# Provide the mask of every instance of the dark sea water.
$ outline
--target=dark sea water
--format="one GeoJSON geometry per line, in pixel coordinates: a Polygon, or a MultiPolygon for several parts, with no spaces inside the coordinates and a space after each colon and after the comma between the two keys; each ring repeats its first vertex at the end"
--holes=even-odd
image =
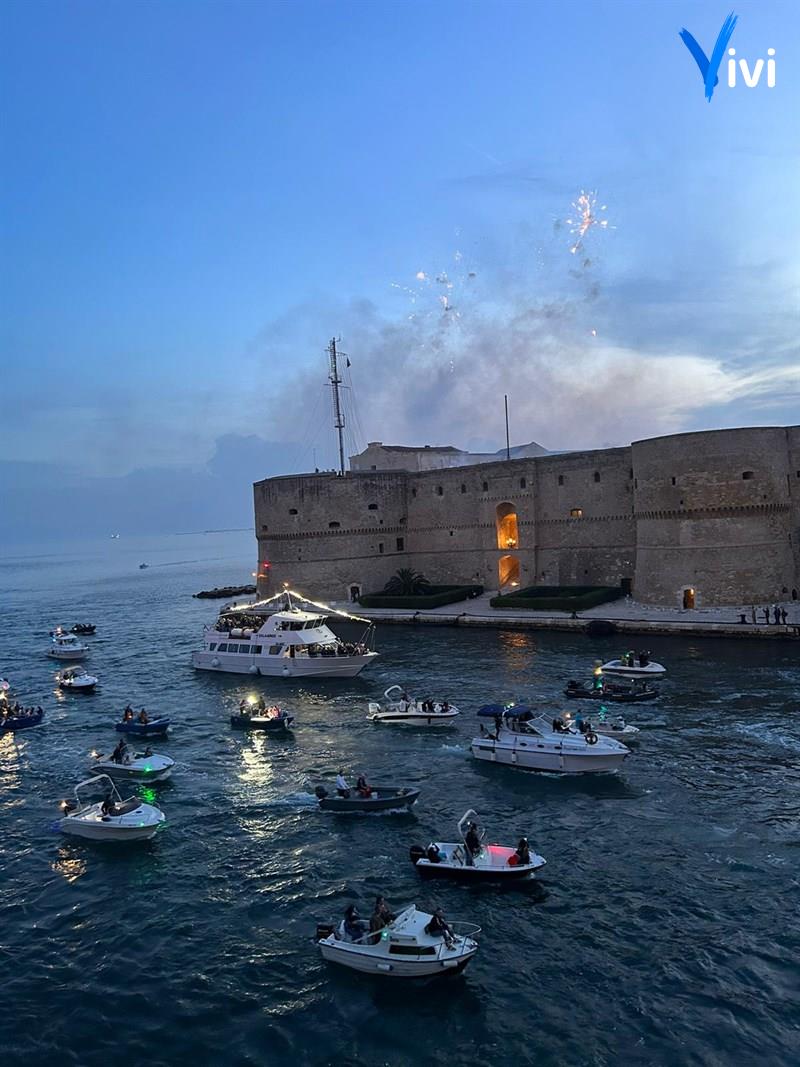
{"type": "Polygon", "coordinates": [[[256,688],[297,715],[294,737],[282,740],[232,731],[226,718],[252,681],[193,672],[188,656],[219,605],[190,598],[200,587],[248,580],[255,557],[250,533],[112,541],[61,550],[23,550],[0,566],[2,673],[29,702],[47,706],[47,725],[0,745],[0,1064],[17,1066],[380,1064],[797,1064],[800,1060],[800,670],[796,643],[652,639],[652,654],[670,667],[659,702],[625,711],[643,737],[617,777],[561,779],[474,765],[467,751],[477,705],[488,700],[522,698],[553,712],[566,679],[587,677],[593,660],[621,652],[620,642],[551,634],[388,627],[377,634],[382,659],[359,680],[313,684],[260,679],[256,688]],[[151,843],[106,847],[66,837],[53,830],[59,802],[86,773],[89,750],[114,743],[113,721],[128,700],[172,715],[174,732],[155,747],[179,761],[172,781],[156,788],[168,825],[151,843]],[[483,926],[480,954],[462,976],[419,986],[359,976],[322,962],[311,939],[316,922],[338,917],[353,899],[367,915],[378,891],[396,908],[411,901],[483,926]],[[504,889],[421,882],[408,859],[408,846],[450,836],[467,807],[477,808],[493,839],[513,843],[524,832],[548,862],[541,878],[526,888],[504,889]],[[320,814],[313,799],[313,784],[332,778],[339,766],[423,790],[413,815],[347,818],[320,814]],[[465,710],[455,728],[416,733],[366,723],[366,702],[397,680],[424,696],[446,696],[465,710]],[[46,650],[52,626],[88,620],[98,625],[87,665],[102,681],[94,696],[57,696],[46,650]]]}

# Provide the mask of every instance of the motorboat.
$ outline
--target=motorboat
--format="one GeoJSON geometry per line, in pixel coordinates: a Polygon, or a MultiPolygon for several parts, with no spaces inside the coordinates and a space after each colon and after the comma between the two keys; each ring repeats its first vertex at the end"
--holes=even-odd
{"type": "Polygon", "coordinates": [[[572,729],[577,729],[578,733],[584,732],[592,732],[601,737],[613,738],[625,744],[639,739],[640,729],[632,724],[628,724],[621,715],[616,715],[612,718],[607,717],[606,709],[601,706],[597,717],[587,720],[583,719],[579,712],[576,716],[567,711],[561,716],[563,721],[572,729]]]}
{"type": "Polygon", "coordinates": [[[98,682],[98,678],[90,674],[81,666],[74,666],[65,668],[57,674],[56,678],[58,686],[63,690],[79,692],[89,692],[93,691],[98,682]]]}
{"type": "Polygon", "coordinates": [[[592,699],[615,703],[640,703],[658,698],[658,691],[647,684],[646,680],[638,679],[630,686],[620,685],[601,679],[600,686],[593,682],[580,683],[576,681],[569,681],[564,691],[564,695],[571,699],[592,699]]]}
{"type": "MultiPolygon", "coordinates": [[[[325,613],[297,609],[287,595],[287,607],[264,616],[257,613],[258,605],[249,604],[224,608],[214,627],[205,627],[203,637],[203,649],[192,653],[192,664],[196,669],[270,677],[292,677],[349,678],[357,675],[379,656],[365,641],[347,642],[339,640],[327,625],[325,613]]],[[[374,633],[373,625],[367,621],[365,635],[374,633]]]]}
{"type": "Polygon", "coordinates": [[[60,821],[61,832],[97,841],[128,841],[147,840],[153,837],[165,820],[163,812],[157,807],[134,797],[123,800],[108,774],[100,774],[78,784],[74,791],[75,800],[62,802],[63,816],[60,821]],[[96,795],[99,790],[105,793],[105,800],[92,802],[81,795],[96,795]]]}
{"type": "Polygon", "coordinates": [[[92,624],[84,623],[74,625],[70,628],[70,632],[77,635],[94,635],[96,631],[96,626],[92,624]]]}
{"type": "Polygon", "coordinates": [[[649,652],[643,652],[635,653],[631,651],[622,655],[619,659],[614,659],[600,665],[599,669],[603,676],[620,677],[630,679],[651,679],[662,678],[666,673],[666,669],[663,665],[651,660],[649,652]]]}
{"type": "Polygon", "coordinates": [[[507,706],[497,704],[483,706],[478,712],[479,717],[493,719],[494,730],[486,730],[481,723],[481,735],[472,739],[470,749],[475,759],[499,764],[519,769],[563,774],[606,773],[618,770],[629,753],[627,747],[619,742],[591,731],[584,734],[572,731],[562,719],[549,720],[523,705],[507,706]]]}
{"type": "Polygon", "coordinates": [[[259,704],[241,703],[239,712],[230,716],[231,726],[241,729],[256,730],[262,730],[270,732],[284,732],[289,729],[294,721],[294,717],[276,705],[267,707],[263,701],[259,704]]]}
{"type": "Polygon", "coordinates": [[[7,733],[14,733],[41,725],[44,715],[43,709],[39,708],[35,709],[29,708],[16,711],[3,701],[0,705],[0,735],[7,733]]]}
{"type": "Polygon", "coordinates": [[[367,718],[372,722],[421,726],[445,725],[452,722],[459,713],[459,709],[447,701],[419,700],[409,697],[401,686],[394,685],[385,691],[384,696],[387,703],[369,702],[367,718]]]}
{"type": "Polygon", "coordinates": [[[327,789],[322,785],[315,787],[315,794],[319,801],[320,810],[342,814],[387,811],[408,811],[418,799],[421,790],[404,787],[377,785],[369,787],[369,795],[363,794],[356,789],[345,790],[348,795],[342,795],[337,791],[335,795],[329,794],[327,789]]]}
{"type": "Polygon", "coordinates": [[[125,719],[115,724],[115,731],[141,739],[166,736],[171,720],[167,717],[163,716],[149,720],[145,723],[132,719],[125,719]]]}
{"type": "Polygon", "coordinates": [[[528,878],[547,863],[543,857],[528,849],[526,839],[522,839],[517,847],[484,843],[485,831],[479,827],[477,813],[470,808],[457,823],[458,840],[454,842],[431,842],[426,849],[414,844],[408,851],[412,862],[421,875],[456,878],[468,881],[488,881],[503,882],[528,878]],[[473,851],[467,839],[472,823],[475,827],[474,833],[480,842],[480,849],[477,853],[473,851]]]}
{"type": "Polygon", "coordinates": [[[92,753],[92,770],[99,774],[106,774],[113,778],[144,782],[153,782],[164,781],[170,777],[175,763],[171,758],[154,752],[148,748],[141,752],[129,752],[124,741],[121,741],[113,753],[105,755],[96,752],[92,753]]]}
{"type": "Polygon", "coordinates": [[[84,658],[89,652],[89,647],[81,642],[76,635],[59,630],[52,632],[52,645],[47,651],[48,657],[64,660],[76,660],[84,658]]]}
{"type": "Polygon", "coordinates": [[[462,971],[478,951],[477,937],[481,928],[473,923],[457,922],[448,923],[448,938],[427,931],[434,916],[418,909],[412,904],[404,909],[399,915],[378,933],[367,933],[355,940],[348,940],[342,922],[337,926],[318,926],[317,940],[324,959],[367,974],[403,978],[422,978],[462,971]]]}

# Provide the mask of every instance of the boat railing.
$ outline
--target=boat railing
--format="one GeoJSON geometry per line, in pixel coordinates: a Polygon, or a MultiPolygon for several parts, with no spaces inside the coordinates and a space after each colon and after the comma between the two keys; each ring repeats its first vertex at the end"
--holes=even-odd
{"type": "Polygon", "coordinates": [[[475,940],[481,931],[481,927],[474,923],[463,921],[447,922],[450,929],[456,941],[450,940],[450,944],[443,938],[437,952],[437,958],[441,958],[444,951],[450,952],[457,948],[459,957],[471,949],[468,942],[475,940]]]}

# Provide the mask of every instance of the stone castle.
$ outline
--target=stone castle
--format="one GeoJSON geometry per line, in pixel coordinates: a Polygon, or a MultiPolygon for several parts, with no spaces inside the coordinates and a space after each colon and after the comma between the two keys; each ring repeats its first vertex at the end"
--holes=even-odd
{"type": "Polygon", "coordinates": [[[800,426],[751,428],[685,433],[634,442],[631,446],[576,452],[549,453],[534,443],[502,453],[476,456],[453,448],[411,448],[371,443],[343,476],[330,472],[268,478],[254,484],[256,533],[259,547],[259,593],[275,592],[285,582],[309,594],[341,600],[380,590],[399,568],[411,568],[438,584],[479,583],[503,591],[533,585],[621,585],[641,602],[687,607],[772,602],[798,596],[800,584],[800,426]]]}

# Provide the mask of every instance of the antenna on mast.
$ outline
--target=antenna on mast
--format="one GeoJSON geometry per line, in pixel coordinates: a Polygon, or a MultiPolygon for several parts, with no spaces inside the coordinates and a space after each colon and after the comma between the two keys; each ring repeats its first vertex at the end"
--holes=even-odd
{"type": "Polygon", "coordinates": [[[327,350],[329,355],[330,365],[329,379],[332,387],[333,394],[334,426],[337,431],[338,437],[339,461],[340,475],[345,476],[344,446],[343,433],[345,422],[341,404],[339,388],[342,381],[339,375],[337,359],[342,353],[337,353],[336,344],[336,339],[332,337],[327,350]]]}

